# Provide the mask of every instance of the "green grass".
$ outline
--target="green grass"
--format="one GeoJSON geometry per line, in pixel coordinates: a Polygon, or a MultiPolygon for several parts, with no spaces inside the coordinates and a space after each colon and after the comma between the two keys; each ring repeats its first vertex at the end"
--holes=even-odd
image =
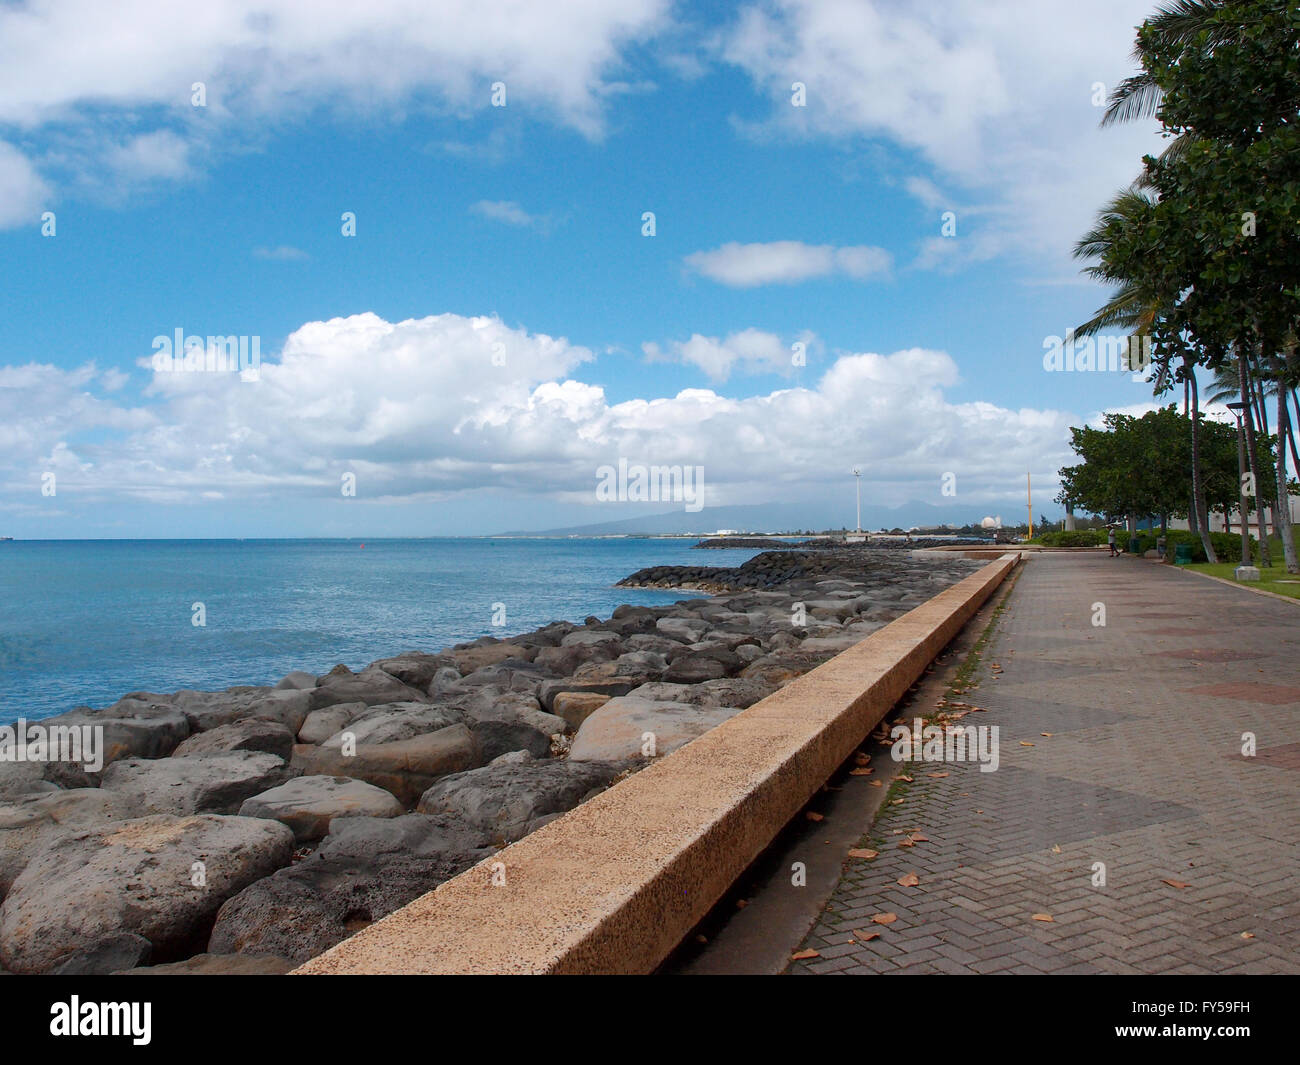
{"type": "MultiPolygon", "coordinates": [[[[1275,564],[1267,569],[1260,568],[1261,580],[1257,582],[1242,582],[1244,586],[1255,588],[1290,598],[1300,599],[1300,574],[1288,574],[1282,564],[1275,564]]],[[[1236,566],[1232,563],[1209,564],[1205,563],[1195,563],[1184,568],[1230,580],[1235,580],[1234,573],[1236,566]]],[[[1280,549],[1275,557],[1280,555],[1280,549]]]]}

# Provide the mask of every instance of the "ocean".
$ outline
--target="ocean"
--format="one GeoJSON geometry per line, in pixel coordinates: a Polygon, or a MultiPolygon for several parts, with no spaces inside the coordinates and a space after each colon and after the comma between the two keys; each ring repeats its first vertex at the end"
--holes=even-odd
{"type": "Polygon", "coordinates": [[[661,604],[692,596],[690,592],[613,588],[614,582],[647,565],[737,565],[756,554],[752,549],[691,550],[694,539],[429,539],[12,541],[0,544],[0,724],[45,717],[83,705],[102,708],[129,691],[213,690],[235,685],[267,685],[296,668],[319,674],[342,662],[353,669],[409,649],[434,651],[464,640],[521,633],[558,619],[580,622],[588,615],[606,616],[621,603],[661,604]]]}

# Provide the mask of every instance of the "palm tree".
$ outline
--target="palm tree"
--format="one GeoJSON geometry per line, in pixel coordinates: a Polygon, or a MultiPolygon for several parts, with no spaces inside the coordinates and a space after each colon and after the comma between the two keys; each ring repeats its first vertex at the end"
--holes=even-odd
{"type": "MultiPolygon", "coordinates": [[[[1076,328],[1076,335],[1089,336],[1111,327],[1124,328],[1133,337],[1149,337],[1162,309],[1162,299],[1140,279],[1120,273],[1111,264],[1111,251],[1119,234],[1137,224],[1156,205],[1154,190],[1135,185],[1118,193],[1099,213],[1097,223],[1076,243],[1074,258],[1091,263],[1082,271],[1094,279],[1117,286],[1107,301],[1091,319],[1076,328]]],[[[1194,358],[1189,350],[1181,353],[1185,381],[1189,382],[1190,412],[1192,431],[1192,477],[1189,527],[1199,534],[1208,560],[1218,562],[1209,533],[1201,478],[1199,390],[1196,384],[1194,358]]],[[[1157,390],[1162,393],[1168,385],[1168,359],[1161,360],[1157,390]]]]}

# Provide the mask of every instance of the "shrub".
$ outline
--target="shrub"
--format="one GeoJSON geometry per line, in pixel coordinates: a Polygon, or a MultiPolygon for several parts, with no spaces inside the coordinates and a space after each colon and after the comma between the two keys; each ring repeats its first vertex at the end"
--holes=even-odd
{"type": "Polygon", "coordinates": [[[1107,531],[1103,529],[1092,529],[1090,530],[1057,530],[1044,533],[1034,538],[1032,542],[1051,547],[1091,547],[1107,544],[1107,531]]]}
{"type": "MultiPolygon", "coordinates": [[[[1175,561],[1175,547],[1180,543],[1192,544],[1192,562],[1208,562],[1199,534],[1186,530],[1169,530],[1166,535],[1166,559],[1171,563],[1175,561]]],[[[1209,534],[1219,562],[1241,562],[1241,541],[1239,533],[1214,532],[1209,534]]],[[[1139,553],[1157,548],[1159,530],[1143,530],[1138,533],[1139,553]]],[[[1127,546],[1128,536],[1127,531],[1121,531],[1120,546],[1127,546]]],[[[1256,541],[1252,538],[1252,549],[1256,541]]]]}

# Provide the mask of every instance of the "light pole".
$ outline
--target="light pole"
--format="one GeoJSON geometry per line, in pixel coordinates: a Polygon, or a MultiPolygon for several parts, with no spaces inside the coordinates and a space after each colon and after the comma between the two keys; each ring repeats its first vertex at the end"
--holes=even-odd
{"type": "Polygon", "coordinates": [[[861,534],[860,502],[860,483],[861,475],[858,468],[853,468],[852,473],[855,478],[856,492],[856,532],[861,534]]]}
{"type": "Polygon", "coordinates": [[[1249,547],[1249,527],[1247,505],[1247,497],[1245,493],[1245,451],[1243,427],[1243,410],[1245,405],[1242,400],[1225,404],[1235,414],[1237,423],[1239,474],[1239,519],[1241,535],[1241,562],[1236,571],[1237,580],[1259,579],[1258,570],[1254,567],[1249,547]]]}

